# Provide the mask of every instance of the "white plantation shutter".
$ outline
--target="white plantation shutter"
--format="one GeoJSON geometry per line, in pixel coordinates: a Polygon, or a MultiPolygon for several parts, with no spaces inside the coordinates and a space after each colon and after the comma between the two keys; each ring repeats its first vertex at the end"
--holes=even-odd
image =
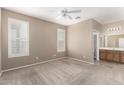
{"type": "Polygon", "coordinates": [[[57,32],[57,51],[60,52],[64,52],[65,50],[65,30],[61,29],[58,29],[57,32]]]}
{"type": "Polygon", "coordinates": [[[13,57],[28,56],[29,54],[29,23],[25,21],[18,20],[10,18],[8,18],[8,57],[13,57]]]}

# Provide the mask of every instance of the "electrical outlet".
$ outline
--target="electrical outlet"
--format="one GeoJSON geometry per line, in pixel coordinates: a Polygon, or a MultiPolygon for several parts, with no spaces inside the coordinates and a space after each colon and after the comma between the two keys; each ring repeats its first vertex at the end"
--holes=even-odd
{"type": "Polygon", "coordinates": [[[35,57],[36,60],[40,59],[38,58],[40,57],[35,57]]]}

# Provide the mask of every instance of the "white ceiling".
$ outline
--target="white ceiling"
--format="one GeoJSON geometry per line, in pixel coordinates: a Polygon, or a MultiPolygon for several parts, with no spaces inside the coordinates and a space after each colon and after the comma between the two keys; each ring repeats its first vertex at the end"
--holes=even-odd
{"type": "Polygon", "coordinates": [[[49,21],[63,25],[68,26],[66,25],[71,25],[79,22],[85,20],[92,18],[93,18],[97,21],[103,24],[115,21],[124,20],[124,8],[114,7],[67,7],[68,10],[72,10],[81,9],[81,13],[73,14],[72,13],[72,17],[75,16],[81,16],[81,19],[75,20],[71,20],[63,18],[61,19],[56,19],[57,16],[60,15],[60,11],[64,8],[62,7],[8,7],[4,8],[6,9],[20,13],[30,16],[31,16],[45,20],[49,21]]]}

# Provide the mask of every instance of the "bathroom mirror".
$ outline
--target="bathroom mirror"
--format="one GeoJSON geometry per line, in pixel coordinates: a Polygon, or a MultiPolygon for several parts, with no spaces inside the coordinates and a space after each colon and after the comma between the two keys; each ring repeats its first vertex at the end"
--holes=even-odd
{"type": "Polygon", "coordinates": [[[118,35],[102,35],[104,36],[100,37],[100,43],[101,41],[100,46],[100,47],[111,48],[124,48],[124,34],[120,34],[118,35]]]}

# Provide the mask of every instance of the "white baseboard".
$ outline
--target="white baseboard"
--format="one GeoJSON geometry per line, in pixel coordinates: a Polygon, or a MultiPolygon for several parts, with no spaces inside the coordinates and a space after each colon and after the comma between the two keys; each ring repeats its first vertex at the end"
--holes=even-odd
{"type": "Polygon", "coordinates": [[[67,57],[70,59],[71,59],[82,62],[89,64],[95,64],[87,61],[85,61],[78,59],[71,57],[67,57]]]}
{"type": "Polygon", "coordinates": [[[68,58],[78,61],[90,64],[95,64],[93,63],[81,60],[75,58],[69,57],[60,57],[62,58],[58,58],[45,61],[35,63],[23,66],[12,68],[4,70],[3,69],[0,73],[0,77],[1,76],[3,72],[11,71],[14,70],[23,68],[32,66],[40,64],[45,63],[52,61],[58,60],[66,58],[68,58]]]}
{"type": "Polygon", "coordinates": [[[45,61],[35,63],[23,66],[12,68],[4,70],[1,71],[1,76],[3,72],[11,71],[14,70],[23,68],[32,66],[40,64],[45,63],[52,61],[63,59],[68,57],[60,57],[62,58],[58,58],[45,61]]]}

